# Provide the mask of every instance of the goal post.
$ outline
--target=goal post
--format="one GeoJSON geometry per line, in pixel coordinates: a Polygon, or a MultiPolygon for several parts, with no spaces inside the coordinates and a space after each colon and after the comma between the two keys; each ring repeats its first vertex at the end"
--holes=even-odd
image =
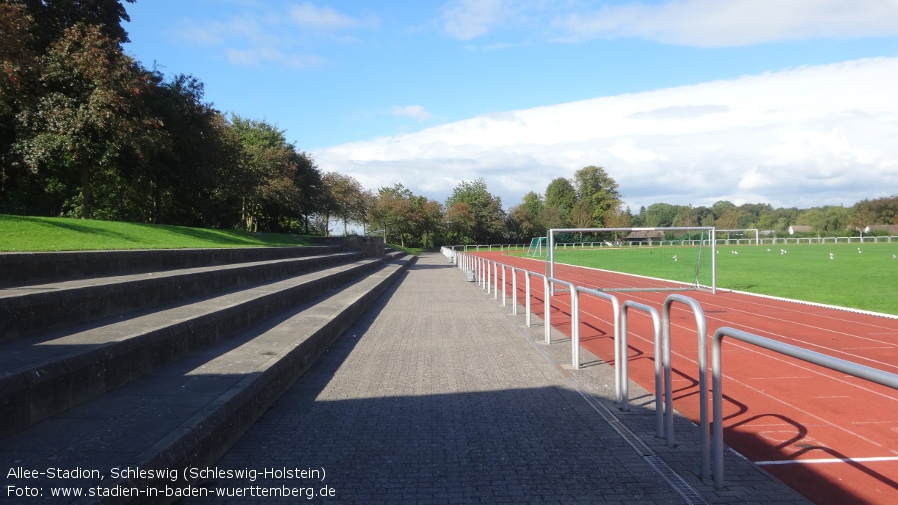
{"type": "Polygon", "coordinates": [[[528,257],[532,256],[534,257],[539,256],[543,256],[546,247],[547,241],[547,237],[536,237],[532,239],[527,255],[528,257]]]}
{"type": "Polygon", "coordinates": [[[608,254],[616,251],[628,254],[617,258],[630,263],[650,260],[659,265],[661,270],[677,269],[680,278],[670,278],[662,273],[656,277],[647,273],[643,278],[672,282],[681,287],[654,285],[639,287],[596,287],[604,291],[678,291],[686,289],[707,289],[716,294],[716,227],[658,227],[646,228],[634,227],[630,228],[563,228],[551,229],[547,232],[546,263],[546,275],[550,278],[556,278],[556,264],[565,264],[640,275],[643,275],[602,265],[602,258],[609,259],[608,254]],[[641,250],[635,255],[630,255],[628,251],[641,250]]]}

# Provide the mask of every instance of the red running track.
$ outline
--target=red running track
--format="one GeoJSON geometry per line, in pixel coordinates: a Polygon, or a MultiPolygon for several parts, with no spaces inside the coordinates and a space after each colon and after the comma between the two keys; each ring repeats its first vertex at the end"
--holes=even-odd
{"type": "MultiPolygon", "coordinates": [[[[724,339],[722,358],[725,443],[818,504],[898,504],[898,391],[729,339],[724,339]]],[[[898,373],[898,319],[797,302],[730,292],[691,291],[683,293],[699,302],[706,317],[708,338],[723,325],[892,373],[898,373]]],[[[674,409],[697,424],[699,419],[698,358],[695,317],[685,305],[674,303],[670,310],[674,409]]],[[[613,363],[613,316],[610,303],[581,295],[580,345],[608,363],[613,363]]],[[[629,318],[629,377],[651,392],[654,388],[654,359],[651,318],[633,311],[629,318]]],[[[658,282],[628,275],[556,264],[555,277],[584,287],[658,287],[658,282]]],[[[570,335],[570,299],[565,295],[552,297],[552,321],[555,328],[570,335]]],[[[660,309],[669,292],[613,292],[621,302],[631,300],[660,309]]],[[[545,262],[495,253],[477,253],[504,264],[542,273],[545,262]]],[[[532,313],[543,314],[542,282],[533,282],[532,313]]],[[[523,273],[518,280],[518,300],[523,304],[523,273]]],[[[506,273],[509,293],[511,284],[510,270],[506,273]]]]}

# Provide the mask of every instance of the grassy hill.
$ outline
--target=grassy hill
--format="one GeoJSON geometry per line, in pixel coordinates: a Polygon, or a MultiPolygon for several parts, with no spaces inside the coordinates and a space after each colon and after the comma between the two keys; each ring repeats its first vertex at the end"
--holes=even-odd
{"type": "Polygon", "coordinates": [[[0,251],[49,251],[127,249],[213,248],[229,247],[292,246],[305,244],[301,237],[285,234],[253,233],[231,230],[204,229],[173,226],[62,218],[31,217],[0,215],[0,251]]]}

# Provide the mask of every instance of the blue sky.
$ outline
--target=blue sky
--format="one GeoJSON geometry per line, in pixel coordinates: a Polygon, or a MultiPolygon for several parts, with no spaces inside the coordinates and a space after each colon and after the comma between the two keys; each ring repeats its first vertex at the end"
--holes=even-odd
{"type": "Polygon", "coordinates": [[[124,49],[148,67],[156,63],[167,74],[190,73],[206,83],[206,99],[223,111],[276,124],[299,149],[311,152],[322,170],[350,174],[369,189],[401,183],[415,192],[443,202],[460,181],[482,178],[507,208],[520,202],[527,190],[542,193],[553,178],[570,176],[585,165],[602,165],[619,184],[626,203],[635,210],[652,203],[707,205],[721,199],[803,207],[854,202],[898,193],[898,105],[893,90],[898,88],[898,2],[891,0],[716,0],[636,1],[534,0],[366,1],[140,0],[126,6],[132,21],[124,25],[132,41],[124,49]]]}

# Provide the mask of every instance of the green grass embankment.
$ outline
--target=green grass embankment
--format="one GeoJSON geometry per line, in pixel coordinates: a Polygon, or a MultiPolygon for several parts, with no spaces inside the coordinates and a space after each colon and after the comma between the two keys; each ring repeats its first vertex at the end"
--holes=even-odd
{"type": "Polygon", "coordinates": [[[139,249],[212,248],[231,247],[292,246],[305,244],[300,237],[287,234],[253,233],[231,230],[204,229],[174,226],[63,218],[53,218],[0,215],[0,251],[10,252],[139,249]]]}

